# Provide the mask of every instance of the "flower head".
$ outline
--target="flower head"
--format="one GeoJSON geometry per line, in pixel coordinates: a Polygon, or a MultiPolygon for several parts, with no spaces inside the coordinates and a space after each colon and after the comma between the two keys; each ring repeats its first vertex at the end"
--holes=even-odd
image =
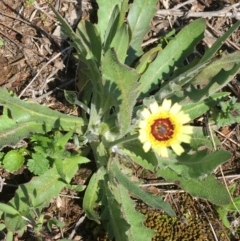
{"type": "Polygon", "coordinates": [[[142,119],[139,123],[139,139],[143,144],[143,148],[146,153],[152,148],[154,152],[163,157],[168,157],[168,147],[171,147],[177,155],[181,155],[184,151],[181,145],[180,146],[181,142],[190,143],[191,137],[192,136],[188,135],[193,133],[193,127],[191,126],[183,125],[190,121],[189,115],[181,111],[181,107],[178,103],[172,104],[171,100],[164,99],[164,100],[161,106],[158,105],[156,101],[149,105],[149,109],[145,108],[141,111],[141,115],[142,119]]]}

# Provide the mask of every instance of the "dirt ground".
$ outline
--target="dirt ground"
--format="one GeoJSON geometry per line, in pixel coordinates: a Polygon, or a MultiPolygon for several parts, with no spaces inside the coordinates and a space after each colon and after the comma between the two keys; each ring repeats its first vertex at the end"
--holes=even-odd
{"type": "MultiPolygon", "coordinates": [[[[77,90],[76,61],[68,47],[67,39],[60,32],[56,18],[48,5],[49,2],[65,17],[74,29],[81,19],[88,19],[95,22],[96,18],[97,5],[95,1],[87,0],[0,0],[0,39],[3,43],[0,49],[0,88],[11,90],[23,99],[28,99],[48,106],[53,109],[66,113],[77,115],[77,109],[68,104],[63,95],[63,89],[77,90]]],[[[147,216],[146,226],[151,227],[159,225],[162,238],[156,236],[155,240],[210,240],[229,241],[240,240],[240,221],[238,213],[229,213],[228,218],[232,224],[231,229],[226,229],[217,215],[216,208],[209,202],[192,197],[180,189],[176,185],[172,184],[161,189],[157,186],[152,186],[151,192],[164,194],[165,198],[171,203],[177,214],[177,219],[173,220],[167,219],[164,214],[139,203],[136,208],[147,216]],[[186,214],[191,216],[190,220],[186,221],[186,214]],[[174,233],[174,237],[169,238],[169,233],[174,233]],[[182,233],[178,238],[178,233],[182,233]]],[[[165,34],[173,28],[180,29],[194,19],[201,17],[206,17],[207,27],[204,39],[201,43],[203,47],[210,46],[214,41],[231,27],[240,17],[240,5],[238,0],[204,0],[188,1],[190,3],[182,6],[178,5],[187,1],[182,0],[161,0],[157,6],[158,10],[176,9],[168,14],[159,11],[153,19],[150,32],[146,38],[145,45],[154,42],[154,38],[165,34]],[[184,17],[179,15],[178,9],[191,12],[190,17],[184,17]]],[[[43,240],[58,240],[73,233],[75,225],[84,215],[81,205],[82,197],[76,193],[67,189],[62,191],[58,200],[52,200],[50,206],[44,210],[45,217],[55,217],[64,221],[67,225],[62,229],[56,228],[49,232],[43,229],[42,234],[43,240]]],[[[216,134],[222,143],[223,148],[230,151],[233,155],[230,160],[215,171],[216,176],[221,180],[225,179],[228,186],[235,183],[237,187],[232,197],[240,196],[240,127],[238,123],[221,129],[216,134]]],[[[11,174],[0,168],[0,177],[7,179],[0,196],[0,201],[5,202],[11,199],[18,185],[27,182],[31,179],[31,174],[24,168],[15,173],[11,174]]],[[[101,227],[85,218],[73,236],[73,240],[106,240],[106,235],[101,227]]],[[[234,32],[222,47],[230,52],[240,51],[240,30],[234,32]]],[[[95,166],[87,165],[80,169],[74,178],[75,184],[86,183],[93,172],[95,166]]],[[[239,101],[240,93],[240,79],[237,75],[227,87],[239,101]]],[[[15,236],[14,240],[39,240],[29,228],[22,237],[15,236]]],[[[152,184],[152,177],[150,174],[143,177],[146,184],[152,184]]],[[[5,239],[0,232],[0,241],[5,239]]]]}

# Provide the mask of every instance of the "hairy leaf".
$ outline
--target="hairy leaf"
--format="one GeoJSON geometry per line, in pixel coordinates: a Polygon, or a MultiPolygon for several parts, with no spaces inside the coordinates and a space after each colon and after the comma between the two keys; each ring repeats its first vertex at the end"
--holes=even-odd
{"type": "Polygon", "coordinates": [[[130,197],[127,189],[119,183],[115,181],[115,186],[112,190],[116,199],[121,206],[121,214],[130,226],[126,233],[129,241],[151,241],[155,234],[156,233],[152,230],[145,227],[143,223],[147,219],[144,215],[140,213],[135,210],[135,203],[130,197]]]}
{"type": "Polygon", "coordinates": [[[127,49],[129,44],[129,40],[128,25],[127,26],[124,22],[121,27],[118,30],[115,35],[113,40],[111,44],[111,47],[114,48],[118,57],[120,62],[123,63],[124,63],[125,59],[127,55],[127,49]]]}
{"type": "Polygon", "coordinates": [[[113,0],[109,1],[103,0],[97,0],[98,6],[99,6],[98,13],[98,21],[97,28],[100,35],[103,43],[108,26],[109,21],[110,22],[111,15],[113,11],[115,6],[118,5],[120,9],[120,7],[123,0],[113,0]]]}
{"type": "Polygon", "coordinates": [[[158,83],[161,83],[162,79],[167,79],[172,72],[174,67],[179,67],[183,66],[183,61],[193,52],[196,45],[203,37],[204,32],[205,28],[205,20],[199,19],[194,21],[180,31],[173,40],[170,41],[166,48],[161,51],[152,63],[148,67],[142,76],[140,80],[140,84],[139,89],[140,92],[146,93],[155,88],[156,88],[158,83]]]}
{"type": "Polygon", "coordinates": [[[154,208],[162,209],[163,210],[167,213],[172,216],[175,216],[175,214],[171,207],[168,203],[164,202],[160,196],[154,196],[146,192],[142,189],[136,184],[130,181],[120,170],[117,165],[117,158],[115,158],[112,163],[110,173],[111,171],[111,176],[116,177],[117,181],[127,189],[128,189],[128,191],[139,198],[144,202],[150,206],[154,208]]]}
{"type": "Polygon", "coordinates": [[[210,175],[203,180],[193,179],[187,179],[182,177],[172,170],[168,169],[159,169],[157,172],[158,175],[162,177],[167,181],[176,183],[179,186],[184,190],[193,196],[203,198],[208,200],[212,203],[218,205],[225,205],[229,203],[230,202],[230,198],[225,186],[216,180],[214,175],[210,175]]]}
{"type": "Polygon", "coordinates": [[[240,60],[239,62],[240,55],[240,51],[232,54],[224,54],[220,59],[216,59],[199,73],[194,79],[192,83],[194,85],[200,85],[202,89],[198,89],[193,86],[186,91],[185,95],[190,97],[191,100],[196,101],[201,100],[210,96],[228,84],[233,78],[236,74],[240,72],[240,60]]]}
{"type": "Polygon", "coordinates": [[[44,132],[49,131],[53,128],[51,126],[47,126],[42,124],[43,123],[37,123],[34,121],[29,121],[29,122],[17,124],[13,127],[9,129],[3,130],[2,131],[0,126],[0,150],[6,146],[16,147],[14,146],[21,140],[28,137],[33,133],[46,133],[44,132]]]}
{"type": "MultiPolygon", "coordinates": [[[[7,122],[2,126],[0,126],[0,149],[6,146],[12,146],[16,145],[18,141],[24,138],[28,137],[33,133],[44,133],[54,128],[62,129],[66,131],[73,130],[80,134],[82,133],[83,127],[85,123],[82,118],[71,116],[66,115],[50,109],[44,106],[24,101],[14,96],[12,96],[4,89],[0,89],[0,105],[4,106],[10,110],[12,120],[10,118],[10,114],[5,111],[2,116],[2,120],[7,122]]],[[[1,124],[1,118],[0,121],[1,124]]]]}
{"type": "Polygon", "coordinates": [[[129,231],[130,226],[124,218],[122,214],[121,205],[118,201],[115,196],[116,188],[113,184],[112,182],[109,182],[109,178],[107,174],[104,176],[104,180],[100,182],[100,186],[102,191],[104,191],[104,195],[102,200],[101,201],[102,204],[104,208],[102,213],[101,216],[101,220],[105,228],[108,232],[108,237],[111,241],[114,237],[116,241],[123,241],[128,240],[126,233],[128,229],[129,231]]]}
{"type": "Polygon", "coordinates": [[[223,36],[218,38],[215,42],[210,49],[207,49],[204,55],[200,61],[200,62],[204,62],[209,60],[210,58],[214,56],[214,55],[219,49],[227,39],[240,25],[240,21],[237,22],[230,28],[228,30],[223,36]]]}
{"type": "Polygon", "coordinates": [[[32,103],[25,101],[23,101],[16,97],[9,94],[6,89],[0,89],[0,104],[5,106],[11,111],[11,115],[13,120],[18,123],[23,123],[35,121],[35,122],[47,125],[53,128],[61,128],[65,130],[72,130],[76,129],[80,135],[81,132],[81,128],[84,124],[84,121],[80,118],[72,116],[68,116],[66,115],[38,104],[32,103]]]}
{"type": "Polygon", "coordinates": [[[145,36],[150,29],[150,23],[156,11],[156,6],[157,0],[135,0],[130,7],[127,19],[130,27],[131,33],[131,39],[128,51],[128,56],[126,62],[129,65],[138,57],[143,53],[141,45],[142,45],[144,36],[145,36]]]}
{"type": "Polygon", "coordinates": [[[128,130],[130,126],[133,108],[135,104],[138,95],[137,88],[138,84],[137,81],[139,77],[135,70],[130,68],[127,66],[120,63],[118,59],[114,50],[110,49],[105,55],[102,63],[103,81],[104,88],[107,94],[111,97],[113,101],[113,105],[119,110],[118,116],[118,120],[120,127],[120,137],[124,135],[128,130]]]}
{"type": "Polygon", "coordinates": [[[87,52],[86,59],[90,59],[94,60],[97,64],[98,65],[100,65],[101,55],[101,49],[102,51],[101,44],[101,40],[96,28],[95,27],[93,24],[87,21],[82,20],[79,23],[76,30],[76,37],[80,39],[87,52]]]}
{"type": "Polygon", "coordinates": [[[214,94],[210,97],[206,99],[195,103],[190,101],[183,102],[183,105],[182,110],[187,113],[188,113],[190,117],[192,120],[200,116],[205,113],[212,107],[217,105],[222,98],[227,96],[230,94],[227,92],[219,92],[221,93],[216,93],[214,94]]]}
{"type": "Polygon", "coordinates": [[[103,167],[99,169],[98,170],[98,171],[92,175],[92,176],[89,182],[86,190],[85,193],[83,201],[83,208],[88,218],[95,221],[100,224],[99,220],[100,218],[96,211],[95,210],[97,201],[101,200],[100,199],[99,181],[104,179],[103,178],[105,173],[105,171],[103,167]]]}
{"type": "Polygon", "coordinates": [[[137,140],[134,141],[126,142],[122,144],[122,147],[125,149],[121,149],[122,152],[128,156],[135,162],[139,165],[149,170],[154,171],[154,168],[157,166],[157,162],[158,163],[155,155],[154,152],[144,152],[143,148],[142,147],[142,143],[141,143],[137,140]]]}
{"type": "Polygon", "coordinates": [[[203,127],[195,126],[190,144],[189,144],[192,149],[196,151],[200,149],[207,149],[210,151],[214,151],[214,147],[219,148],[222,146],[221,143],[216,135],[212,135],[214,136],[211,138],[209,133],[207,133],[207,129],[206,131],[203,127]],[[216,145],[213,145],[213,141],[214,143],[216,145]],[[213,137],[213,140],[212,139],[213,137]]]}
{"type": "Polygon", "coordinates": [[[180,156],[174,166],[177,171],[178,169],[178,174],[179,174],[184,177],[189,178],[189,177],[194,178],[204,177],[204,176],[209,174],[214,171],[214,169],[218,167],[221,164],[227,161],[231,156],[229,152],[222,150],[211,152],[209,154],[207,150],[202,150],[204,151],[199,151],[194,154],[190,155],[184,154],[180,156]]]}

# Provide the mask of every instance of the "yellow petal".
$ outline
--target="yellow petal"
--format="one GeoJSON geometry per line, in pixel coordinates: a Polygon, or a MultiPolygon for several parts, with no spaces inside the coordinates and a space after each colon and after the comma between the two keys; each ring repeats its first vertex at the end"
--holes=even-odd
{"type": "Polygon", "coordinates": [[[145,121],[140,121],[139,124],[139,128],[143,128],[141,129],[146,128],[147,124],[147,122],[145,121]]]}
{"type": "Polygon", "coordinates": [[[169,112],[172,114],[176,114],[181,110],[182,106],[177,103],[175,103],[171,108],[169,112]]]}
{"type": "Polygon", "coordinates": [[[157,102],[156,101],[152,103],[149,105],[149,109],[150,108],[152,114],[154,114],[158,112],[158,107],[159,107],[157,102]]]}
{"type": "Polygon", "coordinates": [[[168,156],[168,149],[165,147],[162,147],[154,149],[155,153],[157,153],[159,156],[167,158],[168,156]]]}
{"type": "Polygon", "coordinates": [[[162,104],[162,108],[167,111],[169,111],[171,107],[171,102],[172,104],[171,100],[165,99],[164,99],[162,104]]]}
{"type": "Polygon", "coordinates": [[[144,118],[148,118],[151,114],[149,110],[145,108],[144,108],[142,112],[141,113],[142,117],[144,118]]]}
{"type": "Polygon", "coordinates": [[[143,148],[145,152],[148,152],[149,151],[151,147],[151,143],[147,141],[147,142],[144,143],[143,148]]]}
{"type": "Polygon", "coordinates": [[[189,143],[190,143],[191,138],[192,137],[186,134],[180,133],[177,137],[177,138],[180,142],[189,143]]]}
{"type": "Polygon", "coordinates": [[[171,147],[173,150],[177,155],[181,155],[184,151],[184,150],[181,145],[177,143],[178,144],[172,144],[171,147]]]}
{"type": "Polygon", "coordinates": [[[139,134],[138,139],[143,143],[147,141],[147,136],[145,131],[143,130],[139,130],[139,134]]]}
{"type": "Polygon", "coordinates": [[[181,111],[177,113],[176,117],[181,124],[183,124],[187,123],[191,120],[188,114],[186,114],[182,111],[181,111]]]}
{"type": "Polygon", "coordinates": [[[193,128],[194,127],[190,126],[185,125],[187,126],[182,126],[182,133],[187,134],[192,134],[193,132],[193,128]]]}

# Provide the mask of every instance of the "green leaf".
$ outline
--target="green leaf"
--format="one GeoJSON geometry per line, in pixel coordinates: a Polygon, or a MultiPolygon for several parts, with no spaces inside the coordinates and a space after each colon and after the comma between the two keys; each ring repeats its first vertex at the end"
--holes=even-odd
{"type": "Polygon", "coordinates": [[[229,152],[222,150],[212,152],[208,153],[208,152],[209,151],[205,150],[203,151],[199,151],[194,154],[190,155],[184,154],[179,157],[178,158],[178,162],[175,163],[176,167],[180,170],[181,170],[179,174],[184,177],[190,178],[188,177],[195,178],[204,177],[204,176],[209,174],[214,171],[214,169],[218,167],[221,164],[227,161],[231,156],[229,152]]]}
{"type": "Polygon", "coordinates": [[[197,197],[203,198],[208,200],[214,204],[219,205],[225,205],[229,203],[230,202],[230,198],[228,193],[224,185],[219,182],[215,179],[214,175],[210,175],[203,180],[193,179],[187,179],[182,177],[172,170],[168,168],[166,169],[158,169],[157,174],[165,179],[166,181],[175,183],[185,191],[192,195],[192,196],[197,197]]]}
{"type": "Polygon", "coordinates": [[[25,123],[16,124],[16,126],[6,130],[1,130],[1,126],[0,129],[0,150],[6,146],[16,147],[14,146],[21,140],[28,137],[33,133],[44,133],[51,130],[50,126],[44,126],[43,124],[30,121],[25,123]]]}
{"type": "Polygon", "coordinates": [[[167,213],[172,216],[176,216],[173,210],[169,204],[163,201],[161,197],[159,196],[154,196],[148,193],[142,189],[136,184],[130,181],[119,169],[117,165],[118,160],[114,156],[111,162],[112,163],[110,171],[110,175],[115,178],[116,178],[118,182],[126,188],[131,193],[135,196],[139,198],[144,202],[150,206],[154,208],[161,209],[165,211],[167,213]]]}
{"type": "Polygon", "coordinates": [[[188,101],[181,103],[183,105],[182,108],[183,111],[189,114],[189,115],[192,120],[200,116],[205,113],[212,107],[217,105],[222,98],[227,96],[230,94],[227,92],[219,92],[221,93],[216,93],[214,94],[210,97],[206,99],[195,103],[195,102],[188,101]]]}
{"type": "Polygon", "coordinates": [[[189,96],[192,101],[198,101],[212,95],[213,94],[227,85],[240,70],[240,51],[232,54],[223,54],[221,58],[213,61],[196,76],[191,84],[197,85],[201,85],[202,89],[198,89],[193,86],[185,92],[185,96],[189,96]]]}
{"type": "MultiPolygon", "coordinates": [[[[25,216],[31,220],[35,219],[35,212],[31,212],[32,208],[42,208],[49,205],[50,199],[55,198],[66,184],[64,180],[62,180],[55,166],[53,168],[48,170],[42,175],[37,177],[33,177],[29,183],[25,184],[21,184],[15,194],[14,198],[10,200],[9,204],[14,208],[23,216],[25,216]]],[[[67,179],[71,179],[77,171],[79,163],[89,162],[89,160],[84,157],[77,157],[79,158],[78,162],[76,159],[68,159],[63,162],[63,169],[67,179]]],[[[7,214],[5,218],[5,223],[7,228],[11,231],[15,232],[26,226],[26,222],[20,217],[7,214]]]]}
{"type": "MultiPolygon", "coordinates": [[[[126,240],[133,241],[137,240],[140,241],[151,241],[154,236],[155,236],[155,232],[152,230],[145,227],[143,223],[146,219],[146,218],[143,214],[139,213],[135,210],[135,203],[130,197],[127,189],[119,183],[115,181],[114,185],[115,184],[113,188],[111,188],[112,193],[113,193],[115,198],[120,205],[121,207],[121,214],[130,226],[126,232],[128,239],[126,240]]],[[[121,241],[121,239],[118,240],[121,241]]]]}
{"type": "Polygon", "coordinates": [[[96,204],[97,200],[99,200],[99,194],[100,196],[99,189],[99,181],[102,180],[105,173],[105,171],[103,167],[99,169],[98,170],[98,171],[92,175],[92,176],[89,182],[86,190],[85,193],[83,201],[83,208],[88,218],[95,221],[100,224],[99,220],[100,218],[96,211],[95,212],[96,204]]]}
{"type": "Polygon", "coordinates": [[[131,33],[131,38],[129,47],[128,52],[128,56],[126,61],[127,65],[129,65],[138,57],[143,53],[141,45],[142,45],[143,41],[143,39],[150,29],[150,23],[156,11],[156,6],[157,0],[135,0],[131,5],[129,11],[127,19],[130,27],[131,33]]]}
{"type": "Polygon", "coordinates": [[[153,171],[155,170],[153,169],[157,166],[158,162],[154,153],[155,152],[144,152],[143,148],[142,147],[142,143],[139,142],[141,141],[136,140],[135,141],[131,141],[123,143],[122,145],[123,149],[121,149],[121,153],[122,152],[128,156],[135,162],[139,165],[146,169],[153,171]]]}
{"type": "Polygon", "coordinates": [[[209,60],[210,58],[214,56],[214,55],[227,39],[240,25],[240,21],[237,21],[232,27],[228,29],[228,30],[223,36],[218,38],[212,46],[212,47],[206,50],[204,55],[200,61],[200,62],[204,62],[209,60]]]}
{"type": "Polygon", "coordinates": [[[17,211],[19,210],[17,210],[13,207],[9,205],[4,203],[0,203],[0,210],[4,212],[5,213],[12,215],[19,215],[21,214],[17,211]]]}
{"type": "Polygon", "coordinates": [[[12,96],[4,89],[0,89],[0,105],[3,105],[10,109],[12,118],[15,121],[19,123],[24,123],[34,121],[39,123],[43,123],[46,125],[52,126],[52,128],[61,128],[65,130],[69,130],[76,129],[81,132],[81,128],[84,124],[83,120],[79,117],[69,116],[66,115],[41,105],[20,100],[18,97],[12,96]]]}
{"type": "Polygon", "coordinates": [[[6,241],[13,241],[14,239],[13,240],[14,233],[9,231],[8,232],[6,236],[6,241]]]}
{"type": "Polygon", "coordinates": [[[237,99],[234,97],[232,97],[232,98],[226,101],[221,101],[220,104],[221,110],[218,108],[213,109],[212,112],[211,118],[215,121],[218,127],[226,126],[229,125],[240,122],[240,103],[237,103],[237,99]]]}
{"type": "Polygon", "coordinates": [[[119,23],[120,13],[119,7],[117,4],[114,8],[109,21],[108,24],[108,26],[106,30],[104,44],[104,52],[108,52],[106,51],[108,50],[119,27],[119,23]]]}
{"type": "Polygon", "coordinates": [[[177,102],[179,102],[183,99],[186,98],[183,93],[184,89],[185,89],[187,84],[191,83],[191,82],[196,75],[199,74],[200,71],[205,68],[208,63],[209,65],[208,61],[207,63],[195,64],[190,63],[189,65],[183,67],[176,70],[168,81],[162,84],[161,88],[159,90],[155,95],[156,100],[160,101],[164,98],[168,98],[171,97],[171,99],[176,98],[175,96],[183,95],[183,98],[179,98],[178,96],[177,102]],[[175,77],[173,76],[176,75],[175,77]]]}
{"type": "Polygon", "coordinates": [[[194,129],[192,137],[190,144],[190,147],[194,150],[196,151],[200,149],[206,149],[213,152],[216,145],[217,150],[219,148],[223,145],[221,143],[215,134],[214,136],[213,134],[213,139],[209,137],[211,136],[206,136],[206,133],[204,133],[204,129],[205,128],[196,126],[192,128],[194,129]],[[215,146],[214,147],[213,142],[214,141],[215,146]]]}
{"type": "Polygon", "coordinates": [[[21,168],[24,162],[24,158],[22,154],[17,150],[10,150],[12,151],[8,151],[8,153],[4,156],[3,163],[4,167],[7,171],[12,172],[16,171],[20,168],[21,168]]]}
{"type": "Polygon", "coordinates": [[[93,24],[87,21],[81,20],[78,25],[76,31],[76,37],[80,39],[83,45],[87,52],[86,59],[90,59],[94,60],[97,64],[99,66],[100,64],[102,47],[101,46],[101,40],[96,28],[93,24]]]}
{"type": "Polygon", "coordinates": [[[98,31],[100,34],[102,41],[102,43],[105,38],[105,36],[107,29],[109,26],[110,19],[112,15],[114,9],[117,4],[120,9],[122,1],[123,0],[113,0],[109,1],[101,0],[97,0],[98,6],[99,7],[98,12],[98,22],[97,27],[98,31]]]}
{"type": "Polygon", "coordinates": [[[199,41],[203,38],[205,27],[205,20],[199,19],[194,21],[180,31],[174,39],[170,41],[166,48],[161,51],[155,59],[148,67],[142,76],[140,80],[140,84],[139,88],[138,88],[140,92],[146,93],[156,88],[163,78],[166,79],[170,76],[174,68],[183,66],[183,61],[187,58],[189,54],[193,53],[195,47],[199,41]]]}
{"type": "Polygon", "coordinates": [[[116,53],[116,54],[118,57],[120,62],[123,63],[124,63],[125,60],[127,55],[127,49],[129,45],[129,37],[128,24],[127,26],[124,22],[121,27],[118,30],[115,35],[111,44],[111,47],[115,49],[116,53]]]}
{"type": "Polygon", "coordinates": [[[10,113],[8,109],[4,107],[3,109],[3,113],[0,117],[0,130],[7,130],[13,128],[16,124],[17,123],[10,118],[10,113]]]}
{"type": "Polygon", "coordinates": [[[101,202],[104,207],[103,211],[101,215],[101,219],[102,223],[107,231],[108,231],[108,237],[111,241],[114,237],[116,241],[123,241],[128,240],[128,238],[126,234],[127,230],[129,230],[130,226],[125,219],[126,218],[122,215],[121,204],[117,200],[114,194],[116,190],[116,187],[110,182],[109,181],[108,175],[104,175],[104,180],[100,182],[100,186],[104,193],[103,200],[102,198],[101,202]]]}
{"type": "MultiPolygon", "coordinates": [[[[2,223],[0,223],[0,230],[1,232],[4,228],[5,230],[5,225],[2,223]]],[[[1,217],[1,213],[0,215],[1,217]]]]}
{"type": "Polygon", "coordinates": [[[69,25],[61,15],[50,5],[49,5],[54,13],[57,17],[57,18],[61,25],[63,31],[71,40],[70,44],[76,49],[78,53],[78,57],[82,60],[85,60],[87,54],[87,50],[86,50],[84,45],[82,41],[77,36],[69,25]]]}
{"type": "Polygon", "coordinates": [[[47,226],[50,232],[52,232],[52,225],[56,225],[58,227],[63,228],[65,225],[65,223],[58,220],[59,219],[54,218],[50,218],[48,222],[47,221],[47,226]]]}
{"type": "Polygon", "coordinates": [[[29,170],[30,171],[36,175],[40,175],[44,173],[48,170],[49,166],[49,160],[46,159],[42,154],[38,153],[32,153],[32,158],[34,159],[29,159],[27,165],[27,166],[29,170]]]}
{"type": "Polygon", "coordinates": [[[130,68],[127,66],[120,63],[118,59],[114,50],[110,49],[105,55],[102,63],[103,81],[104,88],[107,94],[112,98],[113,104],[118,110],[118,120],[120,127],[120,137],[124,135],[128,130],[130,126],[133,108],[136,102],[138,95],[137,89],[138,83],[137,81],[139,77],[135,70],[130,68]]]}
{"type": "MultiPolygon", "coordinates": [[[[20,100],[18,97],[12,96],[4,89],[0,89],[0,106],[4,105],[10,110],[12,119],[10,126],[7,129],[7,126],[0,126],[0,150],[5,146],[12,146],[16,145],[18,141],[24,138],[28,137],[33,133],[44,133],[53,129],[54,128],[58,128],[66,131],[73,130],[81,134],[83,130],[84,122],[82,118],[71,116],[66,115],[50,109],[44,106],[20,100]]],[[[6,121],[6,111],[4,115],[6,121]]],[[[9,118],[6,122],[10,123],[9,118]]]]}
{"type": "Polygon", "coordinates": [[[143,54],[139,60],[139,61],[136,66],[136,71],[140,74],[141,74],[146,70],[148,66],[154,59],[158,53],[158,52],[162,51],[162,48],[160,47],[154,47],[144,54],[143,54]]]}

